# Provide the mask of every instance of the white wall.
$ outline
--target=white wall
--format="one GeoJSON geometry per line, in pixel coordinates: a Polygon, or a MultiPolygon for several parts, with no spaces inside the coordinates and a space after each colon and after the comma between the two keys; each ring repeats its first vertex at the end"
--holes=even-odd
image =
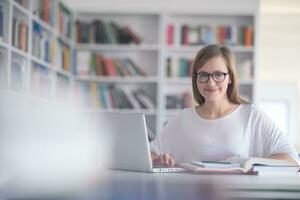
{"type": "MultiPolygon", "coordinates": [[[[286,83],[296,82],[298,92],[297,107],[295,107],[297,113],[300,113],[300,108],[299,104],[300,96],[300,25],[300,0],[260,0],[260,12],[258,27],[259,34],[258,35],[257,46],[258,52],[257,56],[258,74],[258,79],[261,81],[282,81],[286,83]]],[[[298,124],[297,143],[297,149],[300,150],[300,114],[298,114],[297,120],[298,124]]]]}

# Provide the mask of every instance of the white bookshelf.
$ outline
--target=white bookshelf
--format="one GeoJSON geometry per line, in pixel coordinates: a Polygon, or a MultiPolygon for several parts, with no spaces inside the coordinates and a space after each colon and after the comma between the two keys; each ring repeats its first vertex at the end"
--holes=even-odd
{"type": "MultiPolygon", "coordinates": [[[[71,72],[63,70],[59,63],[53,63],[45,60],[45,59],[37,57],[33,54],[32,37],[34,33],[33,26],[33,22],[39,25],[43,31],[47,32],[47,36],[55,40],[59,40],[69,46],[73,50],[74,42],[72,37],[69,38],[59,33],[57,25],[58,21],[57,8],[61,1],[55,0],[52,1],[53,24],[50,24],[44,21],[38,16],[33,13],[33,6],[36,2],[33,0],[27,0],[27,5],[24,6],[13,0],[1,1],[0,5],[4,7],[4,38],[0,42],[0,50],[5,56],[4,61],[0,61],[4,63],[4,71],[5,75],[0,77],[5,80],[5,84],[4,88],[14,93],[18,93],[22,95],[33,96],[37,98],[52,100],[56,101],[57,99],[56,92],[59,87],[57,78],[64,77],[68,80],[69,84],[67,89],[70,91],[75,78],[71,72]],[[13,30],[14,32],[13,22],[13,18],[24,19],[27,26],[26,50],[25,51],[13,45],[13,30]],[[33,90],[33,83],[35,83],[33,79],[35,65],[39,65],[44,72],[47,72],[48,80],[47,86],[50,86],[42,89],[40,84],[38,89],[48,94],[47,95],[35,93],[33,90]],[[17,67],[13,67],[13,63],[19,63],[17,62],[24,64],[18,69],[17,67]],[[17,75],[16,71],[22,72],[17,75]]],[[[71,99],[71,92],[70,95],[67,99],[71,99]]],[[[73,18],[73,13],[70,14],[73,18]]]]}
{"type": "MultiPolygon", "coordinates": [[[[70,38],[60,33],[58,27],[58,16],[59,4],[64,2],[58,0],[54,0],[54,23],[50,24],[44,21],[33,13],[33,2],[36,0],[28,0],[28,6],[25,8],[12,0],[6,0],[0,3],[5,6],[5,27],[10,27],[4,32],[4,37],[0,42],[0,51],[4,58],[2,62],[8,67],[4,69],[6,86],[4,87],[9,89],[11,85],[11,62],[16,57],[20,57],[24,59],[26,63],[23,82],[24,89],[20,92],[25,95],[31,95],[34,63],[42,66],[49,78],[49,89],[50,96],[42,98],[64,101],[64,95],[57,95],[61,89],[69,88],[66,99],[76,103],[78,96],[78,88],[80,84],[88,85],[95,84],[106,86],[114,85],[121,88],[126,87],[133,89],[143,89],[153,101],[155,105],[154,109],[140,109],[112,108],[106,109],[95,107],[84,108],[87,112],[98,113],[124,112],[129,113],[145,113],[149,119],[150,125],[154,132],[159,132],[162,126],[168,118],[177,114],[179,109],[166,109],[166,96],[180,94],[188,92],[193,99],[191,77],[167,77],[166,72],[167,58],[174,58],[174,60],[184,58],[192,60],[196,54],[204,45],[198,45],[192,46],[180,44],[180,28],[183,24],[187,24],[191,26],[202,25],[220,26],[221,25],[252,25],[254,29],[254,41],[256,40],[255,32],[256,24],[256,13],[250,13],[245,14],[230,12],[223,13],[211,11],[204,13],[184,13],[150,12],[144,13],[136,11],[128,12],[115,12],[117,11],[99,13],[79,12],[74,13],[66,5],[62,5],[71,12],[72,29],[70,38]],[[77,64],[76,57],[72,56],[74,51],[78,57],[79,52],[97,53],[110,58],[130,58],[146,72],[147,76],[111,76],[79,75],[63,69],[60,63],[53,63],[37,57],[32,54],[33,49],[31,40],[33,33],[33,22],[39,24],[44,31],[52,38],[56,39],[60,43],[69,46],[72,57],[71,64],[72,68],[77,64]],[[141,44],[110,44],[76,43],[76,20],[80,20],[86,22],[91,22],[96,19],[100,19],[105,22],[113,21],[122,26],[128,26],[143,39],[141,44]],[[20,15],[28,21],[29,28],[28,35],[28,50],[25,52],[12,46],[12,20],[14,15],[20,15]],[[174,24],[174,45],[166,45],[166,31],[169,24],[174,24]]],[[[251,102],[255,102],[255,88],[256,78],[255,61],[256,47],[254,42],[254,46],[247,46],[238,44],[230,47],[237,59],[238,71],[242,75],[240,81],[240,89],[242,96],[246,96],[251,102]]]]}

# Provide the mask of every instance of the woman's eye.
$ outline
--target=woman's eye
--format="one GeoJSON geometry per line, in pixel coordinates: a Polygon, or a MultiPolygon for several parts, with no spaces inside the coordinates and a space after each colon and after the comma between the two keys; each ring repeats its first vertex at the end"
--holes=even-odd
{"type": "Polygon", "coordinates": [[[223,75],[223,73],[219,72],[218,72],[214,74],[216,77],[222,77],[223,75]]]}

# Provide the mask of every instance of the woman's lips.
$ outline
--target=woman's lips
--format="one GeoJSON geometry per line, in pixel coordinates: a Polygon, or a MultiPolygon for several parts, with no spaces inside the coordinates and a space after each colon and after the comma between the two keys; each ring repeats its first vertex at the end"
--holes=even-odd
{"type": "Polygon", "coordinates": [[[216,92],[218,89],[206,88],[208,89],[204,89],[205,92],[212,93],[216,92]]]}

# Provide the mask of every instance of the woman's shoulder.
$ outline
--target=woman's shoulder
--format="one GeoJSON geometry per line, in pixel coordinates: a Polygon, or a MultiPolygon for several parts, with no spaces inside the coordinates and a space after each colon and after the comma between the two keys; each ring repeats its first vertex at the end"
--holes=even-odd
{"type": "Polygon", "coordinates": [[[265,116],[265,112],[257,105],[252,103],[248,103],[246,104],[242,104],[240,105],[244,111],[250,115],[254,115],[256,117],[260,117],[265,116]]]}

